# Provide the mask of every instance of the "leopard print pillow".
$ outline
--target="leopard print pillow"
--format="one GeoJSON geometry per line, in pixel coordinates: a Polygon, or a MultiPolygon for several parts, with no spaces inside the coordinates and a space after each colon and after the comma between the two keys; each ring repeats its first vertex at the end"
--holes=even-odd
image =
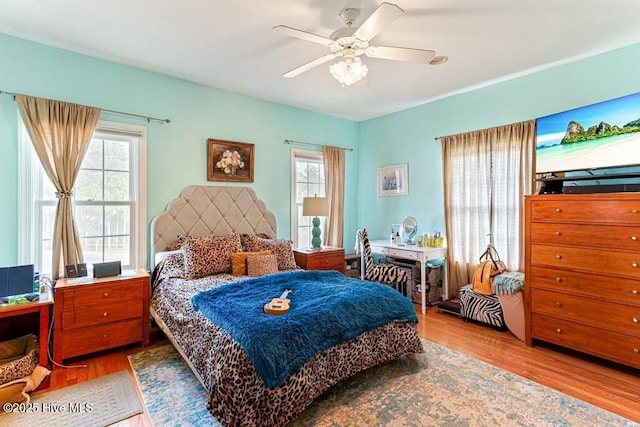
{"type": "Polygon", "coordinates": [[[235,276],[243,275],[247,275],[247,258],[251,256],[264,255],[269,255],[272,253],[269,251],[262,251],[258,252],[242,252],[231,254],[232,270],[231,274],[235,276]]]}
{"type": "Polygon", "coordinates": [[[184,254],[181,252],[177,252],[168,255],[163,261],[163,273],[168,277],[184,277],[184,254]]]}
{"type": "Polygon", "coordinates": [[[273,254],[269,255],[256,255],[247,257],[247,268],[248,276],[255,277],[276,273],[278,272],[277,256],[273,254]]]}
{"type": "Polygon", "coordinates": [[[185,235],[177,235],[177,239],[173,242],[167,246],[166,250],[169,251],[180,250],[182,247],[187,236],[185,235]]]}
{"type": "Polygon", "coordinates": [[[245,240],[246,250],[249,252],[253,252],[269,250],[276,255],[278,264],[278,271],[285,271],[297,269],[295,260],[292,249],[292,242],[287,239],[266,239],[252,235],[248,235],[245,240]]]}
{"type": "Polygon", "coordinates": [[[219,273],[231,273],[231,254],[241,251],[240,237],[237,233],[225,236],[187,237],[182,247],[184,255],[185,277],[189,279],[193,279],[219,273]]]}

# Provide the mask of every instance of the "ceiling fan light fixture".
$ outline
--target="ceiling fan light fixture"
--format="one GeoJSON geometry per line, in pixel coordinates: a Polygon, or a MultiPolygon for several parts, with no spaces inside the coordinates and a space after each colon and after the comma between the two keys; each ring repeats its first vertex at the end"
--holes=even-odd
{"type": "Polygon", "coordinates": [[[367,75],[368,69],[366,65],[357,57],[352,58],[348,57],[330,66],[329,69],[332,75],[343,87],[352,85],[359,81],[367,75]]]}

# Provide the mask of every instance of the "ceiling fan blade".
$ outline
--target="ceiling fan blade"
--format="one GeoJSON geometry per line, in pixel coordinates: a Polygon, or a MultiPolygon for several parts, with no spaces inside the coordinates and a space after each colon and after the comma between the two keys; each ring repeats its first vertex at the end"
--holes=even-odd
{"type": "Polygon", "coordinates": [[[429,64],[435,56],[435,51],[418,49],[383,46],[370,46],[366,49],[365,53],[367,57],[410,62],[429,64]]]}
{"type": "Polygon", "coordinates": [[[316,59],[294,69],[282,75],[286,78],[291,78],[296,76],[300,74],[317,66],[332,60],[337,56],[332,53],[316,59]]]}
{"type": "Polygon", "coordinates": [[[286,26],[282,25],[273,27],[273,30],[277,31],[285,35],[296,38],[324,45],[329,46],[335,42],[328,38],[286,26]]]}
{"type": "Polygon", "coordinates": [[[375,10],[355,32],[352,36],[360,40],[368,41],[375,37],[378,34],[385,28],[405,12],[397,5],[384,2],[375,10]]]}

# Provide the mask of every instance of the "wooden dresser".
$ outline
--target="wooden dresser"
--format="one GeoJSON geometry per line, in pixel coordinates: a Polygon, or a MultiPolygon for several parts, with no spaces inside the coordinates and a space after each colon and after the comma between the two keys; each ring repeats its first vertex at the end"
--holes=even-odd
{"type": "Polygon", "coordinates": [[[302,248],[293,250],[296,263],[299,267],[308,270],[335,270],[345,274],[345,253],[343,248],[331,247],[323,247],[317,250],[302,248]]]}
{"type": "Polygon", "coordinates": [[[546,341],[635,367],[640,367],[640,193],[617,193],[613,194],[571,194],[526,196],[525,201],[525,304],[525,342],[531,346],[534,340],[546,341]]]}
{"type": "Polygon", "coordinates": [[[54,361],[59,364],[65,359],[140,341],[144,347],[149,344],[149,274],[144,270],[124,270],[120,276],[98,278],[59,279],[55,287],[54,324],[54,361]]]}

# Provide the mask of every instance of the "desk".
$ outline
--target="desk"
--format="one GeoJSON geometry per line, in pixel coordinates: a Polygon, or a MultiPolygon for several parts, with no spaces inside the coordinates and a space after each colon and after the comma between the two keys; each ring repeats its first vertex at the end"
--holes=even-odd
{"type": "MultiPolygon", "coordinates": [[[[371,249],[373,253],[403,259],[418,261],[420,265],[421,279],[421,299],[422,313],[426,314],[426,264],[427,260],[432,259],[444,258],[446,255],[446,248],[421,247],[416,245],[396,244],[390,244],[388,240],[376,240],[370,242],[371,249]]],[[[446,280],[444,280],[443,299],[448,298],[448,293],[446,280]]]]}
{"type": "MultiPolygon", "coordinates": [[[[0,306],[0,319],[32,313],[39,313],[39,331],[38,335],[39,355],[39,365],[49,368],[50,367],[48,359],[50,314],[53,303],[53,294],[50,290],[45,293],[40,293],[40,301],[11,305],[4,305],[0,306]]],[[[48,387],[49,381],[49,376],[39,388],[40,389],[48,387]]]]}

